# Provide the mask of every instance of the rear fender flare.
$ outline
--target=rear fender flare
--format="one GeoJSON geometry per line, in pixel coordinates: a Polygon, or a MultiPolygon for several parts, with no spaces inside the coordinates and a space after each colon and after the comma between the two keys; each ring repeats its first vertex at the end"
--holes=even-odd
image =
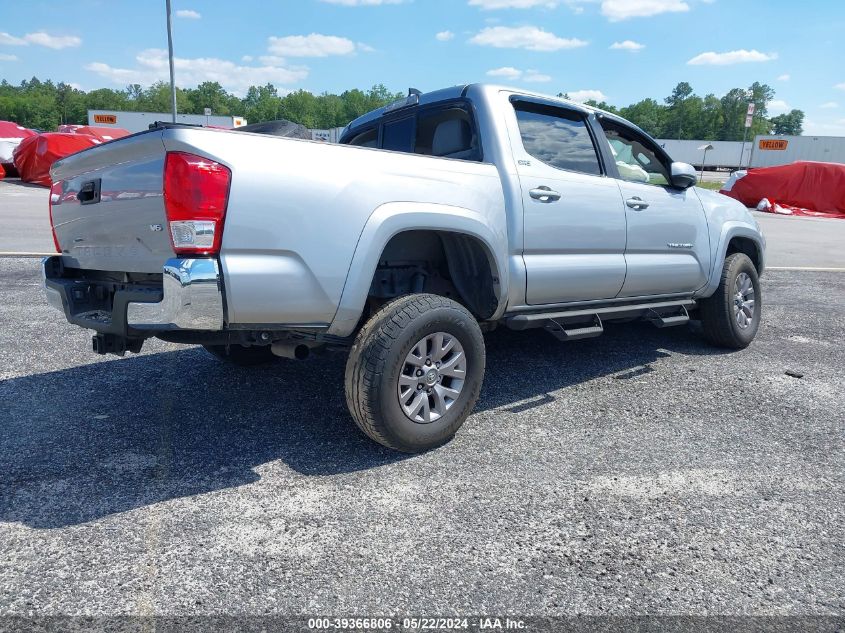
{"type": "Polygon", "coordinates": [[[508,246],[506,234],[491,227],[483,214],[462,207],[429,203],[395,202],[381,205],[369,217],[360,235],[347,275],[338,308],[330,327],[327,333],[337,336],[348,336],[353,332],[360,319],[381,254],[388,243],[394,236],[405,231],[420,230],[461,233],[480,240],[486,251],[491,264],[491,272],[499,281],[496,291],[498,306],[492,319],[497,319],[505,312],[508,293],[507,262],[505,256],[508,246]]]}

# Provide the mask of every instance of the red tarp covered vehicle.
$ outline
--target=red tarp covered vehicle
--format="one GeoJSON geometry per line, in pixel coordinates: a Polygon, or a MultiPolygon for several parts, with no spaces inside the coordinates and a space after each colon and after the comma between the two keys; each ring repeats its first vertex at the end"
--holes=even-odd
{"type": "Polygon", "coordinates": [[[127,130],[120,128],[103,127],[65,124],[58,126],[58,133],[85,134],[95,137],[104,142],[128,136],[131,133],[127,130]]]}
{"type": "Polygon", "coordinates": [[[49,174],[49,169],[55,161],[82,150],[101,143],[99,139],[92,136],[80,134],[52,133],[43,133],[23,140],[14,151],[14,158],[15,166],[23,181],[41,184],[49,187],[52,183],[49,174]]]}
{"type": "Polygon", "coordinates": [[[729,182],[721,192],[738,200],[749,207],[756,207],[765,198],[769,204],[761,205],[761,210],[790,215],[845,218],[845,165],[834,163],[800,161],[787,165],[752,169],[745,175],[729,182]]]}
{"type": "Polygon", "coordinates": [[[28,129],[13,122],[7,121],[0,121],[0,166],[3,166],[7,176],[14,173],[13,154],[14,150],[23,139],[37,134],[35,131],[28,129]]]}

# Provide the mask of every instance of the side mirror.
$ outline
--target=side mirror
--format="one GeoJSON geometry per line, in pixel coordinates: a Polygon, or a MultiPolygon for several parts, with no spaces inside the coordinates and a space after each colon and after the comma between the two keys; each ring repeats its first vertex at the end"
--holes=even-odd
{"type": "Polygon", "coordinates": [[[673,162],[671,165],[671,177],[672,185],[679,188],[684,189],[690,188],[696,184],[698,180],[695,168],[689,164],[681,162],[673,162]]]}

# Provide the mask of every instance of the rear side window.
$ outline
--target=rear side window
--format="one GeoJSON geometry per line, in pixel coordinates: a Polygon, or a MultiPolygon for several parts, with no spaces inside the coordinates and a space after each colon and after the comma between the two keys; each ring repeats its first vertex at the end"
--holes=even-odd
{"type": "Polygon", "coordinates": [[[530,155],[555,168],[595,175],[601,175],[599,159],[584,116],[573,111],[524,102],[519,102],[514,105],[524,148],[530,155]]]}
{"type": "Polygon", "coordinates": [[[404,152],[413,152],[415,131],[415,117],[408,117],[400,120],[387,123],[383,126],[382,139],[382,149],[389,150],[404,152]]]}
{"type": "Polygon", "coordinates": [[[361,131],[346,133],[339,143],[359,146],[448,158],[481,162],[482,158],[481,144],[471,108],[468,103],[461,101],[450,101],[411,110],[402,119],[369,123],[377,127],[361,131]],[[381,138],[379,142],[379,129],[381,129],[381,138]]]}
{"type": "Polygon", "coordinates": [[[375,148],[378,148],[378,128],[373,128],[357,135],[350,140],[348,144],[356,146],[375,148]]]}
{"type": "Polygon", "coordinates": [[[448,108],[423,111],[419,116],[415,152],[419,154],[467,160],[480,160],[480,148],[471,117],[468,111],[459,107],[448,108]]]}

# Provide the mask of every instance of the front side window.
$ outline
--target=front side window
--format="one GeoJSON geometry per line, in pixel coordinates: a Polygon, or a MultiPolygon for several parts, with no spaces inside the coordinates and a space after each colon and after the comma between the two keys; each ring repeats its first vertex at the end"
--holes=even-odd
{"type": "Polygon", "coordinates": [[[605,119],[601,123],[619,172],[620,178],[627,181],[666,187],[670,182],[668,167],[664,164],[656,147],[643,136],[605,119]]]}
{"type": "Polygon", "coordinates": [[[519,102],[514,105],[524,148],[528,154],[555,168],[595,175],[601,175],[600,163],[584,116],[574,111],[526,102],[519,102]]]}

